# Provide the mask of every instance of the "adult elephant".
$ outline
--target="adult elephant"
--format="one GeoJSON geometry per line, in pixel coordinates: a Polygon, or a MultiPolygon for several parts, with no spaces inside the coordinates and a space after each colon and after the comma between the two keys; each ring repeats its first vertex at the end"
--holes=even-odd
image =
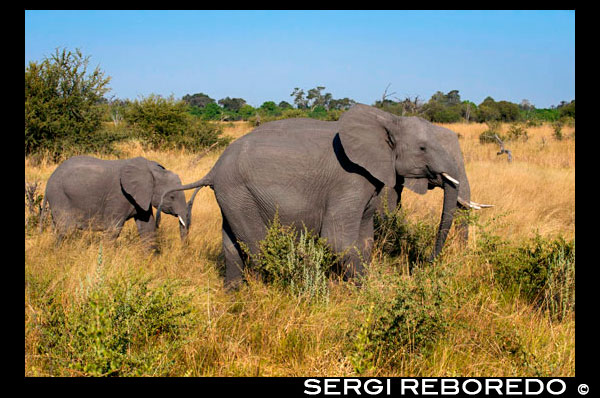
{"type": "MultiPolygon", "coordinates": [[[[48,202],[59,243],[70,229],[90,229],[107,231],[112,238],[117,238],[125,222],[132,217],[135,221],[142,241],[152,249],[156,249],[156,226],[152,207],[158,207],[164,192],[173,187],[182,185],[178,175],[166,169],[158,163],[141,157],[119,160],[103,160],[88,156],[76,156],[65,161],[53,172],[48,181],[45,193],[43,210],[48,202]]],[[[189,232],[183,217],[188,217],[184,192],[173,192],[163,198],[162,211],[178,217],[180,224],[180,236],[183,241],[189,232]]],[[[40,233],[44,223],[40,222],[40,233]]]]}
{"type": "MultiPolygon", "coordinates": [[[[457,166],[457,173],[455,177],[459,183],[459,189],[456,207],[461,210],[477,210],[494,206],[487,204],[482,204],[471,201],[471,194],[469,181],[465,170],[464,159],[459,143],[457,134],[451,130],[438,126],[432,124],[428,132],[431,141],[435,141],[441,145],[447,153],[451,155],[457,166]]],[[[430,178],[404,178],[403,181],[396,181],[396,185],[392,187],[387,186],[382,189],[379,195],[379,202],[376,209],[382,214],[384,207],[384,200],[387,205],[388,210],[392,210],[401,204],[401,198],[404,187],[418,194],[423,195],[428,191],[438,187],[442,187],[439,180],[430,178]]],[[[465,243],[468,239],[468,224],[466,220],[460,222],[457,226],[461,240],[465,243]]]]}
{"type": "Polygon", "coordinates": [[[377,203],[378,194],[385,185],[392,187],[407,178],[434,181],[444,189],[443,211],[431,259],[435,258],[441,251],[452,223],[457,203],[460,184],[456,177],[461,169],[457,161],[438,141],[430,139],[434,125],[418,117],[399,117],[370,106],[356,104],[336,121],[321,121],[304,118],[282,120],[266,123],[231,144],[204,178],[174,190],[198,188],[188,203],[190,210],[198,189],[207,185],[213,189],[222,213],[222,228],[225,259],[225,283],[228,288],[241,282],[244,264],[239,242],[244,242],[254,253],[258,248],[257,242],[264,238],[268,225],[277,211],[282,224],[304,225],[328,240],[334,251],[344,254],[342,261],[345,279],[364,274],[361,258],[369,261],[373,240],[373,216],[377,203]]]}

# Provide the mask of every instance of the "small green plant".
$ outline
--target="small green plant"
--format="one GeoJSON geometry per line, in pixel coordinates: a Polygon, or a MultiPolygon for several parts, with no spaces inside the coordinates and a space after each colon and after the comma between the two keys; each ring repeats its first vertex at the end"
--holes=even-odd
{"type": "Polygon", "coordinates": [[[559,141],[563,139],[562,129],[564,125],[564,122],[561,120],[557,120],[559,121],[555,121],[552,125],[553,129],[553,136],[556,140],[560,140],[559,141]]]}
{"type": "Polygon", "coordinates": [[[30,232],[38,225],[40,218],[42,207],[43,194],[39,193],[38,194],[39,182],[37,181],[31,183],[25,182],[25,201],[28,211],[25,221],[25,228],[26,232],[30,232]]]}
{"type": "Polygon", "coordinates": [[[273,221],[270,225],[264,240],[259,242],[259,249],[257,253],[252,254],[247,246],[240,241],[241,247],[265,282],[275,284],[288,289],[294,294],[317,300],[327,301],[329,292],[328,287],[328,275],[330,270],[335,262],[336,258],[325,239],[317,237],[305,227],[299,232],[292,226],[282,226],[277,212],[273,221]]]}
{"type": "Polygon", "coordinates": [[[528,134],[526,128],[525,128],[523,123],[512,123],[510,126],[506,136],[506,139],[510,141],[518,141],[516,140],[527,141],[528,139],[528,134]]]}
{"type": "Polygon", "coordinates": [[[405,210],[401,209],[392,212],[385,209],[382,215],[377,211],[374,218],[374,232],[375,250],[380,248],[384,254],[394,257],[404,255],[407,257],[410,264],[425,261],[432,248],[435,235],[435,226],[427,223],[420,220],[414,223],[409,220],[405,210]]]}
{"type": "Polygon", "coordinates": [[[519,244],[512,244],[492,234],[483,234],[478,243],[478,256],[485,258],[494,268],[494,278],[503,288],[507,294],[519,295],[534,303],[548,312],[550,318],[560,320],[575,310],[575,246],[574,241],[567,241],[562,237],[551,239],[539,236],[519,244]]]}
{"type": "Polygon", "coordinates": [[[36,303],[42,311],[37,321],[41,332],[37,348],[38,354],[45,358],[49,369],[54,369],[53,374],[68,374],[92,376],[118,376],[167,375],[174,364],[174,355],[183,342],[186,330],[191,325],[189,300],[178,292],[176,282],[168,281],[151,287],[151,280],[137,275],[115,278],[108,277],[103,252],[100,246],[95,272],[81,283],[75,298],[67,305],[57,290],[48,295],[36,294],[31,296],[43,298],[42,302],[36,303]]]}
{"type": "Polygon", "coordinates": [[[498,142],[495,136],[497,136],[504,141],[505,137],[500,134],[501,122],[497,120],[490,120],[485,122],[488,126],[488,129],[481,133],[479,137],[479,141],[481,144],[490,143],[496,143],[498,142]]]}
{"type": "Polygon", "coordinates": [[[446,285],[448,278],[447,272],[440,268],[427,267],[415,270],[412,276],[400,278],[395,287],[395,291],[391,301],[373,302],[367,308],[366,320],[361,325],[355,337],[350,360],[356,372],[360,374],[370,369],[399,363],[409,355],[426,355],[429,349],[445,331],[448,325],[447,319],[448,299],[449,290],[446,285]]]}

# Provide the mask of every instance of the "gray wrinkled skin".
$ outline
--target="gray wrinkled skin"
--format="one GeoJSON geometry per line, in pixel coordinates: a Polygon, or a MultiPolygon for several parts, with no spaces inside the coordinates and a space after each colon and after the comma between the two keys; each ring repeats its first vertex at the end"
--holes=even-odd
{"type": "Polygon", "coordinates": [[[399,117],[369,106],[357,104],[342,115],[339,121],[331,122],[303,118],[282,120],[266,123],[232,143],[224,152],[209,173],[200,180],[176,190],[198,188],[187,205],[190,210],[198,189],[204,186],[212,186],[223,217],[222,231],[226,273],[225,286],[232,287],[241,282],[244,263],[238,242],[244,242],[254,253],[258,249],[257,242],[264,238],[267,226],[277,210],[282,224],[306,225],[320,236],[326,238],[334,251],[344,254],[341,266],[345,279],[363,275],[364,271],[362,261],[369,261],[373,240],[373,216],[383,185],[392,186],[406,178],[435,180],[444,188],[444,208],[432,258],[438,255],[442,248],[452,221],[457,202],[458,188],[452,183],[441,178],[442,172],[452,176],[458,175],[460,166],[452,155],[437,140],[431,140],[431,132],[435,126],[419,117],[399,117]]]}
{"type": "MultiPolygon", "coordinates": [[[[121,160],[103,160],[88,156],[76,156],[64,161],[51,175],[47,184],[44,201],[48,202],[59,243],[71,229],[89,229],[97,231],[106,231],[113,238],[117,238],[125,222],[132,217],[135,221],[142,241],[152,249],[156,249],[156,228],[152,207],[158,207],[161,197],[166,190],[181,185],[179,177],[159,164],[141,157],[121,160]]],[[[166,196],[162,209],[165,213],[184,218],[187,210],[183,192],[177,192],[166,196]]],[[[187,234],[187,228],[180,223],[180,235],[183,240],[187,234]]]]}
{"type": "MultiPolygon", "coordinates": [[[[470,203],[471,198],[470,185],[466,173],[463,154],[460,148],[457,134],[451,130],[438,126],[432,125],[432,128],[428,132],[431,140],[437,141],[454,159],[457,166],[457,175],[453,177],[460,181],[459,188],[459,197],[470,203]]],[[[440,182],[436,179],[418,179],[406,178],[403,183],[399,180],[391,190],[387,185],[380,193],[379,198],[380,202],[377,205],[377,209],[381,214],[383,211],[383,200],[387,198],[387,208],[391,211],[401,205],[401,196],[402,192],[405,187],[416,193],[423,195],[429,190],[439,187],[441,188],[440,182]]],[[[468,239],[468,225],[464,222],[457,225],[461,239],[465,244],[468,239]]],[[[457,208],[464,210],[469,210],[460,203],[457,203],[457,208]]]]}

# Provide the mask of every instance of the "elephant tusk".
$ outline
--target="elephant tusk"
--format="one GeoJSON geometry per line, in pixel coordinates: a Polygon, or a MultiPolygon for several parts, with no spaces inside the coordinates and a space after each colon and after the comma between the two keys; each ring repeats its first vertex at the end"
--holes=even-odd
{"type": "Polygon", "coordinates": [[[178,216],[179,220],[179,222],[183,225],[181,226],[186,227],[186,225],[184,221],[181,216],[178,216]]]}
{"type": "Polygon", "coordinates": [[[442,172],[441,175],[453,183],[458,186],[459,185],[459,181],[455,179],[446,173],[442,172]]]}
{"type": "Polygon", "coordinates": [[[457,200],[463,207],[467,208],[471,208],[477,210],[484,208],[494,207],[494,205],[482,204],[471,201],[467,202],[467,201],[460,197],[459,196],[457,200]]]}
{"type": "Polygon", "coordinates": [[[494,207],[494,205],[486,204],[481,204],[471,201],[471,204],[476,206],[480,208],[485,208],[494,207]]]}
{"type": "Polygon", "coordinates": [[[471,208],[477,210],[481,210],[481,207],[477,205],[472,202],[469,204],[471,208]]]}
{"type": "Polygon", "coordinates": [[[473,204],[474,203],[470,201],[468,202],[459,196],[457,200],[463,207],[468,208],[472,208],[478,210],[482,208],[477,206],[473,204]]]}
{"type": "Polygon", "coordinates": [[[459,196],[457,200],[463,207],[471,207],[470,203],[466,201],[462,198],[459,196]]]}

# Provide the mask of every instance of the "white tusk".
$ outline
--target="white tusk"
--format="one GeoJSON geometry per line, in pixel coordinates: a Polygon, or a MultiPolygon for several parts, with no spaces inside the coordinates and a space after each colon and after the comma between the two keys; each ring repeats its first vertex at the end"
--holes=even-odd
{"type": "Polygon", "coordinates": [[[465,201],[464,199],[459,196],[457,200],[463,207],[471,207],[471,204],[465,201]]]}
{"type": "Polygon", "coordinates": [[[459,185],[459,181],[453,178],[449,175],[446,173],[442,172],[441,175],[456,185],[459,185]]]}
{"type": "Polygon", "coordinates": [[[477,207],[481,208],[485,208],[494,207],[494,205],[485,204],[481,204],[471,201],[471,205],[477,206],[477,207]]]}
{"type": "Polygon", "coordinates": [[[178,216],[179,220],[183,227],[186,227],[186,225],[181,216],[178,216]]]}
{"type": "Polygon", "coordinates": [[[493,205],[481,204],[471,201],[468,202],[459,196],[458,201],[463,207],[470,208],[477,210],[481,210],[483,208],[487,208],[495,206],[493,205]]]}

